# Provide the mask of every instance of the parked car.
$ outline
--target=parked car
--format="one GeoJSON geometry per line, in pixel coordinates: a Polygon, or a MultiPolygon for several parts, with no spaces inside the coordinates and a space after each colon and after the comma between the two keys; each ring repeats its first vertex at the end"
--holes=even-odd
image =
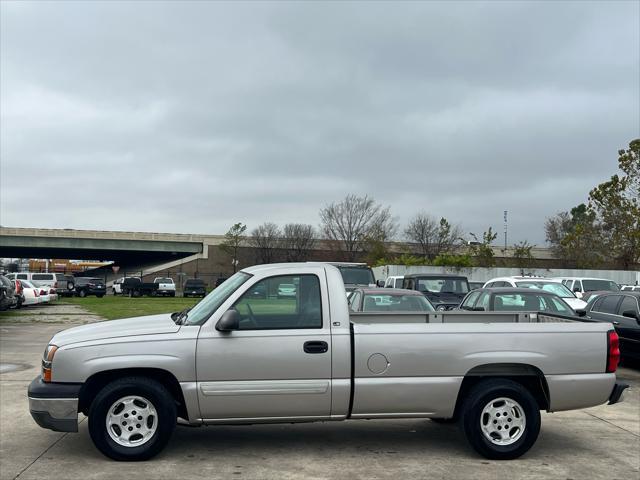
{"type": "Polygon", "coordinates": [[[76,277],[75,280],[76,281],[74,291],[75,295],[83,298],[87,296],[94,295],[98,298],[102,298],[106,293],[106,286],[104,280],[100,278],[94,277],[76,277]]]}
{"type": "Polygon", "coordinates": [[[139,277],[126,277],[121,285],[122,294],[128,296],[133,297],[150,296],[154,296],[160,284],[153,282],[143,282],[139,277]]]}
{"type": "Polygon", "coordinates": [[[121,277],[114,280],[114,281],[112,285],[112,294],[115,295],[124,294],[128,294],[123,291],[123,284],[126,280],[131,278],[135,279],[134,282],[140,281],[139,277],[121,277]]]}
{"type": "Polygon", "coordinates": [[[435,309],[423,294],[417,291],[392,288],[372,288],[362,289],[355,289],[349,298],[349,305],[352,312],[399,312],[403,311],[412,312],[433,312],[435,309]]]}
{"type": "Polygon", "coordinates": [[[75,280],[73,276],[62,274],[64,273],[55,273],[56,281],[54,287],[58,295],[63,296],[72,296],[74,292],[75,280]]]}
{"type": "Polygon", "coordinates": [[[330,264],[338,268],[342,276],[345,287],[345,291],[349,293],[359,287],[376,287],[377,285],[372,269],[367,264],[361,263],[339,262],[331,262],[330,264]]]}
{"type": "Polygon", "coordinates": [[[604,290],[600,291],[593,291],[585,292],[582,297],[582,300],[586,302],[587,304],[600,295],[603,294],[611,293],[611,291],[609,290],[604,290]]]}
{"type": "Polygon", "coordinates": [[[283,283],[278,285],[277,290],[277,298],[296,298],[296,285],[288,283],[283,283]]]}
{"type": "Polygon", "coordinates": [[[194,278],[192,279],[187,279],[184,284],[183,289],[183,297],[196,297],[200,296],[204,298],[206,295],[206,287],[204,281],[201,279],[194,278]]]}
{"type": "Polygon", "coordinates": [[[413,274],[404,276],[403,289],[416,290],[423,294],[438,311],[451,310],[457,307],[465,296],[470,290],[467,277],[458,275],[440,274],[413,274]]]}
{"type": "Polygon", "coordinates": [[[640,285],[623,285],[621,288],[622,291],[636,291],[640,292],[640,285]]]}
{"type": "Polygon", "coordinates": [[[23,301],[23,305],[26,306],[36,305],[44,302],[40,297],[40,287],[37,287],[33,284],[27,280],[15,280],[16,283],[20,282],[22,289],[23,301]]]}
{"type": "Polygon", "coordinates": [[[36,288],[38,290],[39,298],[39,303],[49,303],[53,300],[50,294],[50,288],[46,286],[39,286],[32,282],[31,282],[36,288]]]}
{"type": "Polygon", "coordinates": [[[475,311],[546,312],[569,316],[577,316],[576,312],[561,298],[550,292],[538,289],[528,288],[483,288],[470,292],[461,303],[459,308],[462,310],[475,311]]]}
{"type": "Polygon", "coordinates": [[[176,287],[174,282],[172,278],[168,277],[156,277],[153,282],[159,285],[155,293],[155,294],[161,296],[170,296],[175,297],[176,291],[176,287]]]}
{"type": "Polygon", "coordinates": [[[575,277],[559,277],[554,279],[560,281],[580,298],[587,292],[594,291],[600,291],[604,290],[611,291],[620,291],[617,283],[607,279],[597,278],[575,277]]]}
{"type": "Polygon", "coordinates": [[[23,306],[25,302],[23,281],[17,280],[9,280],[14,288],[15,295],[16,299],[16,303],[15,308],[18,309],[23,306]]]}
{"type": "MultiPolygon", "coordinates": [[[[547,315],[544,322],[525,315],[518,317],[505,313],[427,312],[423,322],[406,323],[407,312],[350,315],[340,272],[325,263],[259,265],[238,272],[189,311],[88,324],[59,332],[48,342],[42,360],[42,373],[28,386],[29,412],[40,426],[58,431],[77,432],[80,412],[88,417],[88,432],[96,447],[106,456],[119,460],[145,460],[159,453],[169,441],[178,419],[187,425],[290,422],[412,417],[458,420],[468,441],[477,452],[490,459],[513,459],[527,452],[537,439],[541,425],[540,410],[561,411],[619,402],[626,385],[617,381],[615,373],[619,358],[618,337],[609,323],[576,322],[547,315]],[[296,301],[273,298],[267,303],[248,294],[259,284],[271,293],[279,283],[297,284],[296,301]]],[[[525,293],[550,294],[529,289],[525,293]]]]}
{"type": "Polygon", "coordinates": [[[15,288],[11,281],[5,275],[0,275],[0,311],[3,311],[13,307],[16,307],[18,303],[18,299],[15,293],[15,288]]]}
{"type": "Polygon", "coordinates": [[[404,276],[391,276],[387,277],[384,283],[384,288],[397,288],[402,289],[403,285],[404,276]]]}
{"type": "Polygon", "coordinates": [[[576,295],[563,284],[557,280],[553,280],[542,277],[520,276],[504,277],[495,278],[486,282],[483,288],[509,287],[520,288],[535,288],[544,290],[555,294],[562,298],[567,304],[575,310],[584,309],[586,302],[582,299],[577,298],[576,295]]]}
{"type": "Polygon", "coordinates": [[[630,358],[640,359],[640,292],[621,291],[617,293],[607,292],[597,296],[594,300],[589,303],[586,309],[586,318],[593,320],[612,323],[620,339],[620,350],[623,357],[630,358]]]}

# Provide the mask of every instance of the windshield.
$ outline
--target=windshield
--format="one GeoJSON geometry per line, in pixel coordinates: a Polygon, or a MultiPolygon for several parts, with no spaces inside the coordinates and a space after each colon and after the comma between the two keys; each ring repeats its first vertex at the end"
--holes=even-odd
{"type": "Polygon", "coordinates": [[[214,290],[191,309],[185,323],[189,325],[200,325],[206,321],[212,313],[219,308],[222,303],[238,288],[250,278],[249,274],[242,272],[238,272],[231,277],[214,290]]]}
{"type": "Polygon", "coordinates": [[[583,281],[582,279],[583,289],[585,292],[592,291],[597,291],[601,290],[610,291],[618,291],[619,289],[616,283],[610,280],[584,279],[583,281]]]}
{"type": "Polygon", "coordinates": [[[417,281],[417,289],[422,292],[441,293],[446,293],[465,294],[469,292],[467,279],[462,277],[458,278],[444,277],[442,278],[419,278],[417,281]]]}
{"type": "Polygon", "coordinates": [[[363,308],[363,312],[386,311],[394,312],[405,311],[433,312],[435,309],[431,304],[423,295],[418,295],[365,294],[363,308]]]}
{"type": "Polygon", "coordinates": [[[173,283],[173,280],[170,278],[159,278],[155,280],[155,283],[173,283]]]}
{"type": "Polygon", "coordinates": [[[344,284],[359,285],[368,285],[375,284],[375,280],[372,271],[367,267],[358,267],[338,266],[339,269],[342,275],[344,284]]]}
{"type": "Polygon", "coordinates": [[[560,283],[551,282],[529,281],[523,282],[516,282],[516,286],[522,288],[530,288],[539,289],[553,293],[563,298],[574,298],[575,296],[567,287],[560,283]]]}

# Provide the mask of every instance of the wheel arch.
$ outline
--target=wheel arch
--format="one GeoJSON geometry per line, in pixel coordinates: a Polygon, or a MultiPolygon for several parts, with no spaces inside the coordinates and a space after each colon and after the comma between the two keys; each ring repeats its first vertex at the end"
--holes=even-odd
{"type": "Polygon", "coordinates": [[[545,377],[541,370],[533,365],[521,363],[492,363],[473,367],[465,374],[459,390],[454,411],[454,418],[458,417],[465,399],[469,391],[478,384],[485,380],[492,379],[507,379],[520,384],[528,390],[533,396],[538,404],[540,410],[549,410],[550,406],[550,401],[549,388],[545,377]]]}
{"type": "Polygon", "coordinates": [[[92,375],[84,382],[79,395],[78,411],[87,415],[91,404],[100,390],[109,383],[120,378],[135,376],[150,378],[159,382],[167,389],[175,400],[178,417],[189,420],[188,411],[182,389],[176,377],[170,372],[166,370],[157,368],[124,368],[122,369],[115,369],[98,372],[92,375]]]}

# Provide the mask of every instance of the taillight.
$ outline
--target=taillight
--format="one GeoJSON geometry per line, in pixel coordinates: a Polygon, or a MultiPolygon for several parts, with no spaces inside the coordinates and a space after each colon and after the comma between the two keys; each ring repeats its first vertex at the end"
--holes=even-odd
{"type": "Polygon", "coordinates": [[[616,371],[620,358],[619,342],[619,338],[617,334],[613,329],[607,332],[608,343],[607,341],[607,364],[606,373],[613,373],[616,371]]]}
{"type": "Polygon", "coordinates": [[[15,280],[16,288],[16,292],[17,294],[21,294],[23,289],[22,290],[22,285],[20,281],[21,280],[15,280]]]}

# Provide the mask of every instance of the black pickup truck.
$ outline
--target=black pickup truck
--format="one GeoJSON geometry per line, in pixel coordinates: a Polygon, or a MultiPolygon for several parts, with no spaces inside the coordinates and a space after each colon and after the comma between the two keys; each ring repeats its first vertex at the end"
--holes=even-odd
{"type": "Polygon", "coordinates": [[[468,280],[466,276],[443,274],[412,274],[404,276],[403,285],[403,289],[417,290],[421,292],[433,305],[438,311],[451,310],[457,307],[470,290],[468,280]]]}
{"type": "Polygon", "coordinates": [[[158,290],[159,284],[154,282],[144,282],[139,278],[133,277],[129,277],[124,279],[121,285],[121,290],[123,295],[127,295],[131,297],[140,297],[144,295],[151,296],[155,296],[158,290]]]}

